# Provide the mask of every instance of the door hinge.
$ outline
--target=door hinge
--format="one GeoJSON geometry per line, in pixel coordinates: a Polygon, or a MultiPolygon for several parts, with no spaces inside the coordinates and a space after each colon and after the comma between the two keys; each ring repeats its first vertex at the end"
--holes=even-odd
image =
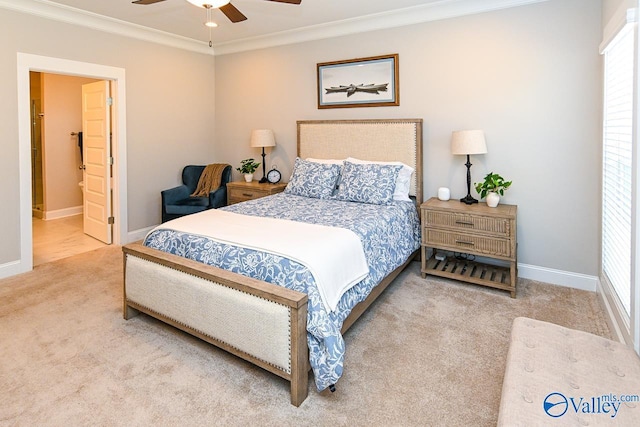
{"type": "Polygon", "coordinates": [[[115,221],[115,218],[113,216],[109,216],[111,217],[108,217],[108,224],[113,225],[115,221]]]}
{"type": "Polygon", "coordinates": [[[108,97],[107,100],[107,106],[112,106],[113,104],[113,99],[112,97],[108,97]]]}
{"type": "Polygon", "coordinates": [[[114,163],[114,159],[113,157],[109,157],[109,165],[113,165],[114,163]]]}

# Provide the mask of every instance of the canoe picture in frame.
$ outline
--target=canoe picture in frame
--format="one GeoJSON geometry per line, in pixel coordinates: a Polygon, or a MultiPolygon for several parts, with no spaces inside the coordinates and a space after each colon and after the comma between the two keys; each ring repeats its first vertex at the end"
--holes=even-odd
{"type": "Polygon", "coordinates": [[[317,64],[318,102],[318,109],[329,108],[369,107],[380,106],[399,106],[399,70],[398,54],[379,56],[321,63],[317,64]]]}

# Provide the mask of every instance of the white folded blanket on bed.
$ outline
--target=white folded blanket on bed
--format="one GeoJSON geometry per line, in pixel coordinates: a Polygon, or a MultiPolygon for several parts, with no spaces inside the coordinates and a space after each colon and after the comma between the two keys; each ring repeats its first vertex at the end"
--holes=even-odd
{"type": "Polygon", "coordinates": [[[346,291],[366,277],[369,270],[360,238],[352,231],[347,229],[280,219],[244,215],[220,210],[212,209],[200,213],[181,217],[163,224],[154,229],[169,229],[208,237],[215,241],[265,252],[285,257],[304,265],[313,275],[324,304],[328,311],[334,311],[341,297],[346,291]]]}

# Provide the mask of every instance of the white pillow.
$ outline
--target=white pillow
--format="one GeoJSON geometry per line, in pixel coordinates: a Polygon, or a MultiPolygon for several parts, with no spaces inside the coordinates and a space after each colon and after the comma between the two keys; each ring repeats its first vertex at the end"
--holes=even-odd
{"type": "Polygon", "coordinates": [[[414,170],[413,168],[401,162],[393,161],[367,161],[348,157],[346,160],[352,163],[368,164],[367,163],[373,164],[396,165],[402,166],[397,177],[393,198],[393,200],[406,201],[411,201],[409,194],[411,183],[411,177],[414,170]]]}

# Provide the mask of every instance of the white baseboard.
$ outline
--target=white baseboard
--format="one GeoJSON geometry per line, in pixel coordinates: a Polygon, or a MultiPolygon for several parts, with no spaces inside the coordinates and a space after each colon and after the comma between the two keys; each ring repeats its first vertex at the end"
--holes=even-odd
{"type": "MultiPolygon", "coordinates": [[[[518,264],[518,275],[523,278],[547,283],[562,286],[595,292],[598,286],[598,277],[542,267],[525,264],[518,264]]],[[[24,272],[21,268],[19,261],[13,261],[0,265],[0,278],[7,277],[24,272]]],[[[156,225],[128,232],[127,237],[127,242],[121,242],[124,244],[143,239],[156,225]]]]}
{"type": "Polygon", "coordinates": [[[152,225],[154,226],[147,227],[145,228],[132,231],[127,234],[127,242],[123,242],[123,245],[124,244],[135,241],[144,239],[148,233],[150,231],[158,225],[152,225]]]}
{"type": "MultiPolygon", "coordinates": [[[[518,264],[518,276],[524,278],[556,285],[574,288],[588,291],[595,292],[597,288],[598,278],[593,276],[536,266],[525,264],[518,264]]],[[[131,242],[143,239],[156,225],[129,232],[128,235],[128,242],[131,242]]]]}
{"type": "MultiPolygon", "coordinates": [[[[19,259],[14,261],[10,261],[0,265],[0,279],[6,278],[30,271],[32,264],[28,265],[19,259]]],[[[75,207],[68,208],[52,211],[42,211],[42,220],[49,220],[78,215],[83,213],[83,206],[77,206],[75,207]]]]}
{"type": "MultiPolygon", "coordinates": [[[[25,269],[28,267],[18,260],[15,261],[10,261],[0,265],[0,279],[6,278],[29,271],[25,269]]],[[[135,241],[143,239],[149,231],[150,231],[157,226],[151,226],[146,228],[133,231],[127,234],[127,242],[121,242],[124,244],[135,241]]],[[[71,216],[69,215],[62,215],[65,216],[71,216]]]]}
{"type": "Polygon", "coordinates": [[[598,299],[605,312],[607,323],[612,334],[612,338],[620,342],[625,343],[625,336],[617,319],[618,319],[606,295],[606,293],[601,281],[598,279],[597,291],[598,299]]]}
{"type": "Polygon", "coordinates": [[[600,305],[604,310],[605,317],[613,339],[623,343],[629,344],[630,340],[626,339],[623,331],[614,310],[609,301],[602,283],[598,277],[535,266],[523,264],[518,264],[518,276],[524,278],[566,287],[589,291],[596,292],[600,305]]]}
{"type": "Polygon", "coordinates": [[[43,211],[43,220],[49,220],[56,219],[83,214],[83,206],[78,206],[62,209],[50,211],[43,211]]]}
{"type": "Polygon", "coordinates": [[[588,291],[595,292],[597,288],[598,280],[597,276],[591,276],[583,274],[524,264],[518,264],[518,277],[548,283],[556,285],[574,288],[588,291]]]}
{"type": "Polygon", "coordinates": [[[4,264],[0,265],[0,279],[2,279],[26,272],[24,269],[25,268],[19,260],[16,261],[11,261],[4,264]]]}

